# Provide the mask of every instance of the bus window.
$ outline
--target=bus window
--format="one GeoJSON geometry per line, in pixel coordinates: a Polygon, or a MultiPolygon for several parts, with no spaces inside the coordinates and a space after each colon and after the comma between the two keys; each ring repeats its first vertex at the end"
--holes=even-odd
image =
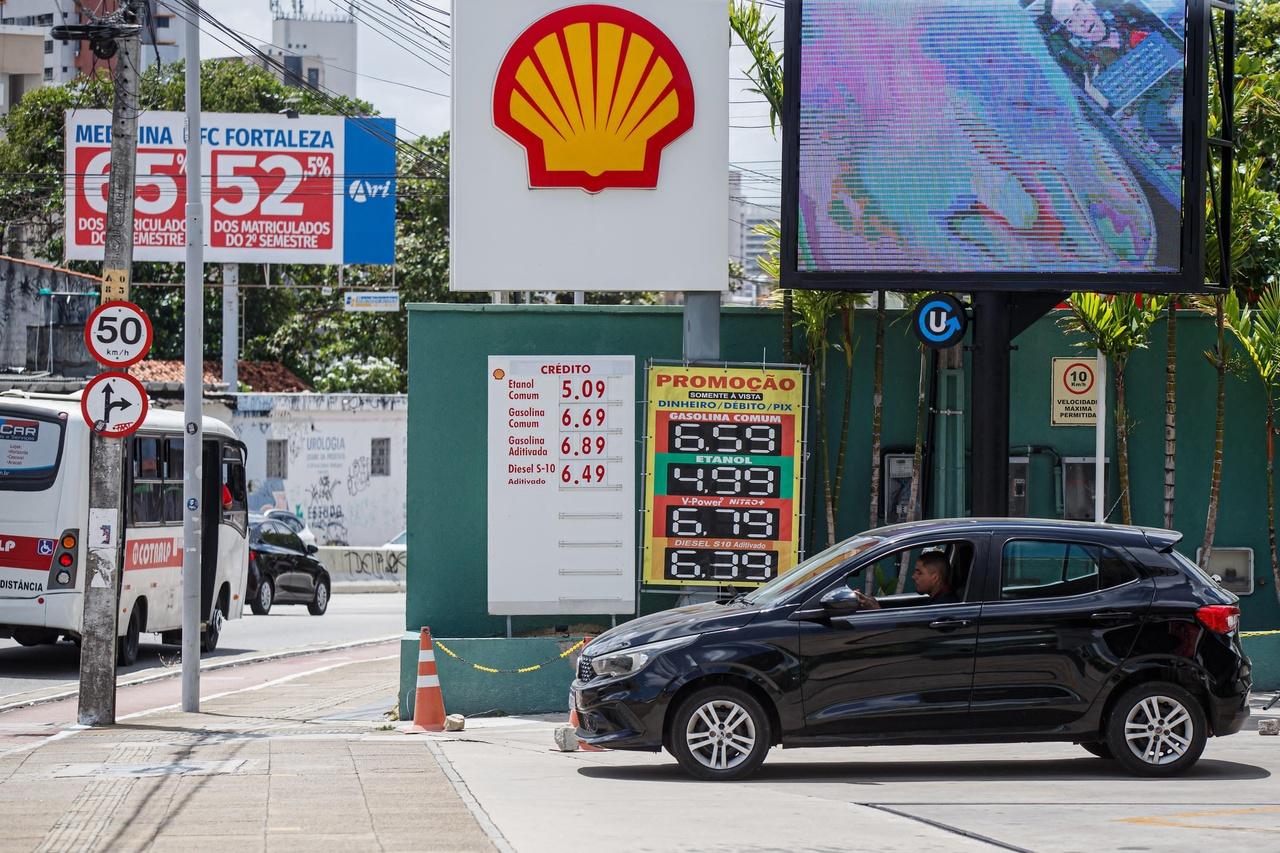
{"type": "Polygon", "coordinates": [[[40,491],[50,487],[56,478],[61,460],[65,419],[0,408],[0,490],[40,491]]]}
{"type": "Polygon", "coordinates": [[[164,488],[161,463],[161,451],[163,440],[155,437],[137,437],[133,439],[132,482],[129,492],[129,526],[161,524],[165,521],[164,488]]]}
{"type": "Polygon", "coordinates": [[[222,484],[225,489],[223,493],[224,500],[221,516],[222,520],[243,533],[247,524],[247,489],[244,454],[243,448],[232,446],[225,446],[223,450],[222,463],[222,484]],[[226,495],[230,495],[230,503],[226,505],[225,500],[226,495]]]}

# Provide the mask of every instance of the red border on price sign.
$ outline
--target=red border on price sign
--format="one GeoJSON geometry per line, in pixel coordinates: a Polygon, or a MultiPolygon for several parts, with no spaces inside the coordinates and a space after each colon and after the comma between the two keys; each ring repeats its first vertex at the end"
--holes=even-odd
{"type": "Polygon", "coordinates": [[[80,403],[82,416],[90,430],[106,438],[125,438],[137,431],[144,421],[149,410],[149,401],[145,389],[137,379],[126,373],[118,371],[108,371],[94,376],[83,390],[80,403]],[[134,422],[121,430],[97,430],[87,408],[91,393],[99,383],[109,379],[120,379],[134,386],[139,393],[141,401],[141,411],[134,422]]]}
{"type": "Polygon", "coordinates": [[[126,301],[117,300],[104,303],[95,308],[85,323],[83,331],[84,342],[89,353],[100,363],[106,366],[120,368],[127,368],[143,360],[151,349],[154,339],[154,328],[146,312],[137,305],[126,301]],[[97,318],[104,310],[113,307],[126,307],[133,310],[140,317],[145,329],[145,344],[139,354],[126,361],[118,361],[105,358],[96,349],[92,340],[91,331],[97,318]]]}
{"type": "Polygon", "coordinates": [[[1096,381],[1096,377],[1093,366],[1084,362],[1076,362],[1067,366],[1060,377],[1064,390],[1071,394],[1079,396],[1087,393],[1093,388],[1096,381]],[[1077,368],[1082,368],[1086,370],[1090,377],[1090,382],[1084,389],[1077,391],[1073,389],[1067,381],[1067,377],[1070,372],[1077,368]]]}

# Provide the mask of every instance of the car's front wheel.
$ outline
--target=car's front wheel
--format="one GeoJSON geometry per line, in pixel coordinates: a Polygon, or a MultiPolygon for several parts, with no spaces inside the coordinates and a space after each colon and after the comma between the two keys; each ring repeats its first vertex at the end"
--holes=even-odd
{"type": "Polygon", "coordinates": [[[669,744],[670,750],[685,771],[696,778],[717,781],[726,781],[744,778],[755,772],[763,762],[772,740],[769,716],[757,700],[744,690],[728,686],[712,686],[693,692],[681,703],[672,722],[669,744]]]}
{"type": "Polygon", "coordinates": [[[1107,724],[1106,741],[1115,759],[1131,773],[1144,776],[1172,776],[1188,770],[1199,758],[1207,741],[1207,721],[1199,701],[1185,688],[1167,682],[1147,682],[1131,688],[1116,701],[1107,724]]]}

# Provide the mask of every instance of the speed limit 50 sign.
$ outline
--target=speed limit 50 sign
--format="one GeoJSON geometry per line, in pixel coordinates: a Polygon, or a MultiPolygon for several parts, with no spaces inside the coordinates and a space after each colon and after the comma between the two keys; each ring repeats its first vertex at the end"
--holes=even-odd
{"type": "Polygon", "coordinates": [[[108,367],[123,368],[128,367],[142,360],[151,348],[153,337],[153,327],[147,314],[138,305],[123,301],[111,301],[101,305],[92,312],[84,327],[84,338],[87,348],[95,360],[108,367]]]}
{"type": "MultiPolygon", "coordinates": [[[[200,172],[205,182],[205,260],[213,262],[391,264],[394,260],[396,188],[395,123],[392,119],[209,113],[202,115],[200,172]]],[[[183,113],[150,111],[139,116],[135,189],[134,260],[178,262],[185,258],[186,126],[183,113]]],[[[102,260],[105,241],[111,133],[111,113],[101,110],[66,111],[66,255],[70,259],[102,260]]]]}
{"type": "Polygon", "coordinates": [[[1099,386],[1096,360],[1087,358],[1052,358],[1052,402],[1051,425],[1056,426],[1093,426],[1096,422],[1099,386]]]}

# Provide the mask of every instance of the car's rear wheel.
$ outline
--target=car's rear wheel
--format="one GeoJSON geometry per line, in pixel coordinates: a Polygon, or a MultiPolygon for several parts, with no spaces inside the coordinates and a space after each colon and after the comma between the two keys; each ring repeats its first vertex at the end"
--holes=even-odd
{"type": "Polygon", "coordinates": [[[1109,746],[1103,741],[1095,741],[1093,742],[1083,742],[1079,745],[1090,753],[1099,758],[1110,760],[1114,758],[1109,746]]]}
{"type": "Polygon", "coordinates": [[[256,595],[250,600],[250,604],[252,612],[257,615],[266,615],[270,612],[274,599],[274,590],[270,578],[264,576],[260,582],[258,588],[256,595]]]}
{"type": "Polygon", "coordinates": [[[317,583],[312,602],[308,604],[308,610],[311,615],[321,616],[326,612],[330,596],[330,592],[328,582],[322,580],[317,583]]]}
{"type": "Polygon", "coordinates": [[[763,762],[772,741],[769,717],[758,701],[746,691],[728,686],[712,686],[691,693],[679,707],[672,722],[669,748],[683,769],[692,776],[703,780],[726,781],[744,778],[755,772],[763,762]]]}
{"type": "Polygon", "coordinates": [[[1187,771],[1199,758],[1207,741],[1207,721],[1199,701],[1185,688],[1167,682],[1149,682],[1135,686],[1120,697],[1114,705],[1107,724],[1106,741],[1117,761],[1133,774],[1145,776],[1172,776],[1187,771]]]}

